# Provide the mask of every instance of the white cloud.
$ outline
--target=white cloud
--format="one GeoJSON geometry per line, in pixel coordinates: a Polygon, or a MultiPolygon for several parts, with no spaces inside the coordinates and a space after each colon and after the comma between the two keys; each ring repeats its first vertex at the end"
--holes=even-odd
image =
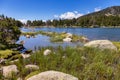
{"type": "Polygon", "coordinates": [[[55,18],[66,19],[70,19],[77,18],[83,15],[84,14],[79,13],[76,11],[72,12],[67,12],[60,15],[54,15],[55,18]]]}
{"type": "Polygon", "coordinates": [[[26,24],[27,22],[27,20],[25,19],[19,19],[20,22],[21,20],[21,22],[26,24]]]}
{"type": "Polygon", "coordinates": [[[99,7],[97,7],[93,10],[96,12],[100,11],[102,9],[99,7]]]}
{"type": "Polygon", "coordinates": [[[60,17],[58,15],[54,15],[55,19],[56,18],[60,17]]]}

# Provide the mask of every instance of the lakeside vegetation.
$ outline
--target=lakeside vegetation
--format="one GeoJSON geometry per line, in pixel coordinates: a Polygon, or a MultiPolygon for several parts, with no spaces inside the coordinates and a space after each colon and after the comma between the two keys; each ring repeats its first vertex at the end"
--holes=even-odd
{"type": "Polygon", "coordinates": [[[16,42],[19,38],[21,33],[22,32],[18,29],[22,26],[22,23],[20,21],[16,20],[13,18],[2,15],[0,15],[0,62],[1,64],[1,60],[4,59],[12,60],[17,59],[20,57],[21,57],[19,50],[17,50],[17,46],[18,47],[22,45],[16,44],[16,42]]]}
{"type": "MultiPolygon", "coordinates": [[[[119,80],[120,76],[119,74],[120,72],[120,61],[119,63],[120,56],[119,51],[107,50],[102,50],[95,48],[79,47],[75,48],[69,47],[64,48],[60,47],[55,48],[51,47],[46,47],[48,48],[41,48],[33,54],[32,54],[30,58],[24,59],[19,59],[19,61],[12,63],[12,64],[18,65],[17,66],[20,72],[17,74],[12,76],[12,79],[10,78],[6,78],[10,80],[16,80],[19,76],[20,77],[24,79],[30,78],[29,77],[39,73],[40,72],[51,70],[59,71],[67,73],[79,78],[79,80],[109,80],[113,79],[115,80],[119,80]],[[28,64],[34,64],[39,66],[39,70],[29,70],[25,68],[25,64],[26,66],[28,64]],[[43,55],[44,50],[47,50],[45,49],[49,49],[53,52],[51,54],[47,55],[48,56],[43,55]]],[[[1,79],[5,79],[4,78],[1,74],[1,79]]],[[[11,64],[11,63],[8,62],[8,63],[4,65],[6,65],[11,64]]]]}
{"type": "Polygon", "coordinates": [[[86,38],[88,40],[85,36],[77,35],[69,33],[63,32],[62,33],[52,32],[39,31],[37,32],[22,32],[22,35],[26,35],[27,37],[27,35],[31,36],[29,35],[33,36],[39,34],[46,35],[44,36],[49,36],[50,37],[50,41],[53,42],[63,42],[63,38],[64,40],[67,36],[68,37],[72,39],[72,42],[85,42],[84,38],[85,39],[86,38]]]}

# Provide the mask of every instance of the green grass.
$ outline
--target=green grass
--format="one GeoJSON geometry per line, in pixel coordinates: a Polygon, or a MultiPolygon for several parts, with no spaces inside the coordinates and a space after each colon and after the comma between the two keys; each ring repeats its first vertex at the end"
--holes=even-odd
{"type": "Polygon", "coordinates": [[[19,51],[6,50],[0,50],[0,58],[5,59],[7,59],[9,61],[14,60],[20,58],[22,58],[22,56],[21,56],[19,51]]]}
{"type": "Polygon", "coordinates": [[[35,64],[39,66],[39,68],[38,72],[41,72],[51,70],[59,71],[67,73],[79,78],[79,80],[119,80],[120,78],[120,52],[118,51],[105,50],[101,50],[94,48],[79,47],[75,48],[69,47],[64,48],[60,47],[56,48],[49,47],[45,48],[42,48],[38,51],[36,53],[32,54],[30,58],[26,59],[21,59],[17,62],[13,63],[17,65],[20,72],[18,75],[18,76],[22,76],[23,80],[26,76],[34,75],[34,73],[34,71],[30,71],[25,69],[25,65],[30,64],[35,64]],[[46,56],[43,55],[43,51],[46,49],[49,49],[53,52],[50,55],[46,56]]]}
{"type": "Polygon", "coordinates": [[[118,49],[120,52],[120,42],[116,42],[114,41],[113,43],[118,49]]]}
{"type": "Polygon", "coordinates": [[[36,71],[32,72],[24,78],[26,79],[24,80],[26,80],[31,77],[38,74],[39,72],[40,71],[36,71]]]}
{"type": "Polygon", "coordinates": [[[13,51],[11,50],[0,50],[0,57],[2,58],[6,58],[7,56],[11,56],[13,51]]]}

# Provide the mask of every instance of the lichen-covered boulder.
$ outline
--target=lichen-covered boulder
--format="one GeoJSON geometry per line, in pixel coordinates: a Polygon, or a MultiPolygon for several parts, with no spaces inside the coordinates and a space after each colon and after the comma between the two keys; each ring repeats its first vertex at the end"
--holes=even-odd
{"type": "Polygon", "coordinates": [[[107,40],[93,40],[95,41],[91,41],[85,44],[84,46],[89,47],[93,47],[101,49],[108,49],[113,50],[117,50],[117,48],[111,41],[107,40]]]}
{"type": "Polygon", "coordinates": [[[6,66],[2,67],[2,72],[4,77],[11,77],[12,73],[17,74],[18,72],[17,66],[15,65],[8,65],[10,66],[6,66]]]}
{"type": "Polygon", "coordinates": [[[77,80],[79,79],[71,75],[63,73],[64,72],[52,71],[46,71],[41,73],[40,73],[29,78],[26,80],[77,80]]]}

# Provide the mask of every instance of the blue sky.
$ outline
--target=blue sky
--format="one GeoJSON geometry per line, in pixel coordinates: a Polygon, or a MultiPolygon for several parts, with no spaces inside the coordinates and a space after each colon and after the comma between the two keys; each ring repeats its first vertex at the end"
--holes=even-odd
{"type": "Polygon", "coordinates": [[[107,8],[105,7],[116,6],[116,5],[119,6],[120,4],[120,0],[0,0],[0,14],[5,14],[7,16],[12,17],[16,19],[27,20],[29,19],[30,20],[40,19],[45,20],[57,18],[70,18],[68,17],[72,18],[74,17],[77,18],[79,16],[86,14],[90,12],[92,12],[102,9],[107,8]]]}

